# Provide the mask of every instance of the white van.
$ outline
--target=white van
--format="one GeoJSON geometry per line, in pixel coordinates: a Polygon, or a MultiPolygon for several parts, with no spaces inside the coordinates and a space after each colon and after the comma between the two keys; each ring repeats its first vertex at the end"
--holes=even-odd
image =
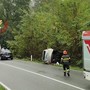
{"type": "Polygon", "coordinates": [[[83,57],[84,63],[83,61],[84,65],[84,75],[85,79],[90,80],[90,31],[83,31],[82,35],[83,45],[83,57]]]}

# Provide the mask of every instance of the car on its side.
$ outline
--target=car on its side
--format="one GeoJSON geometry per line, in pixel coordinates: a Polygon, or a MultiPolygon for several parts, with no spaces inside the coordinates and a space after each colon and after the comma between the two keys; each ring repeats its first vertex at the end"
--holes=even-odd
{"type": "Polygon", "coordinates": [[[1,51],[0,56],[1,60],[8,60],[8,59],[12,60],[13,58],[13,56],[10,50],[8,49],[6,49],[2,48],[1,51]]]}

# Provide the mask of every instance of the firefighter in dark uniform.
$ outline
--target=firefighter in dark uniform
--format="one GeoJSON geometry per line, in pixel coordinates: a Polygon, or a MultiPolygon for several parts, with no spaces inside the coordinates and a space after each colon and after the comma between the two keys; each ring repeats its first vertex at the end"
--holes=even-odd
{"type": "Polygon", "coordinates": [[[70,57],[67,52],[67,50],[65,50],[64,49],[63,54],[61,58],[61,63],[63,64],[64,76],[66,76],[66,73],[69,77],[70,75],[70,57]]]}

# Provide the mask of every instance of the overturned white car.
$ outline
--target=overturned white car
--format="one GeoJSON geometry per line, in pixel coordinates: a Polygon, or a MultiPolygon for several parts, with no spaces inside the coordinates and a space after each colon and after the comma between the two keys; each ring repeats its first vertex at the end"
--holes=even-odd
{"type": "Polygon", "coordinates": [[[58,63],[56,62],[60,63],[61,59],[61,57],[63,53],[57,50],[55,50],[51,48],[43,50],[42,55],[42,60],[45,61],[43,62],[48,64],[49,63],[58,63]]]}

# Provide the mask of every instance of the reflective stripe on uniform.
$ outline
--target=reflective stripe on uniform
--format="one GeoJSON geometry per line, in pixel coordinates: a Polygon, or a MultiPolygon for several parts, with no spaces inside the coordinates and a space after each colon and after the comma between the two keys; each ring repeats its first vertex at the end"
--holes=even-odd
{"type": "Polygon", "coordinates": [[[67,72],[71,71],[69,70],[71,69],[67,69],[67,72]]]}
{"type": "Polygon", "coordinates": [[[68,58],[63,58],[63,60],[68,61],[70,59],[68,58]]]}
{"type": "Polygon", "coordinates": [[[65,69],[64,72],[67,72],[65,69]]]}

